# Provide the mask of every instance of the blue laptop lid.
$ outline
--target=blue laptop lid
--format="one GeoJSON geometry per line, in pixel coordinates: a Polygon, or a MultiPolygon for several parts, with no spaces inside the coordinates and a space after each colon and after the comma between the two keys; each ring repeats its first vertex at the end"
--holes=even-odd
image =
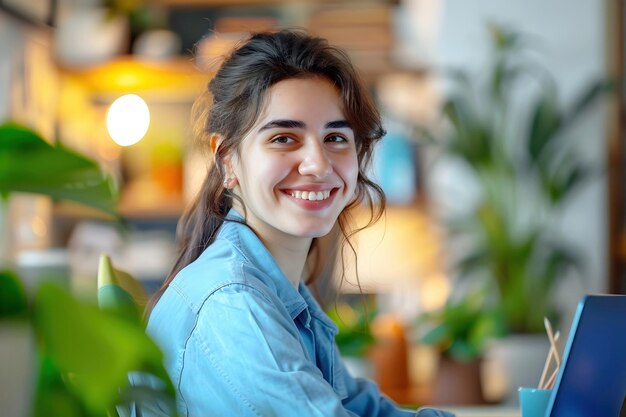
{"type": "Polygon", "coordinates": [[[560,371],[555,384],[546,415],[548,417],[588,417],[592,416],[613,417],[626,416],[626,405],[623,409],[626,395],[626,295],[589,295],[581,298],[571,328],[560,371]]]}

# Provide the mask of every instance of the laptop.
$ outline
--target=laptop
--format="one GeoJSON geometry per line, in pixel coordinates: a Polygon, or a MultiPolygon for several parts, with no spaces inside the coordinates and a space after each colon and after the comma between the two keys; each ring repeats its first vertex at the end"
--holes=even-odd
{"type": "Polygon", "coordinates": [[[626,417],[626,295],[587,295],[581,299],[574,317],[559,373],[557,377],[545,417],[626,417]]]}

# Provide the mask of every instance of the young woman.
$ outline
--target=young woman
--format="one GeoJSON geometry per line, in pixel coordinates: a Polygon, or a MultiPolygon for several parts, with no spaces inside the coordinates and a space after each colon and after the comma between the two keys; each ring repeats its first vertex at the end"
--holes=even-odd
{"type": "MultiPolygon", "coordinates": [[[[324,259],[317,249],[317,239],[328,234],[336,224],[345,239],[349,234],[347,219],[350,209],[359,204],[369,206],[374,220],[384,207],[384,194],[365,174],[374,145],[384,133],[378,113],[345,54],[321,40],[296,31],[255,34],[227,58],[209,84],[207,93],[194,105],[200,137],[205,140],[213,155],[208,174],[197,198],[183,218],[179,227],[181,250],[175,266],[154,300],[147,329],[164,351],[167,368],[177,390],[177,406],[182,416],[328,416],[410,416],[416,414],[396,407],[371,381],[352,378],[343,365],[334,342],[337,327],[327,318],[305,285],[316,277],[310,275],[324,259]]],[[[447,416],[438,410],[423,410],[418,415],[447,416]]]]}

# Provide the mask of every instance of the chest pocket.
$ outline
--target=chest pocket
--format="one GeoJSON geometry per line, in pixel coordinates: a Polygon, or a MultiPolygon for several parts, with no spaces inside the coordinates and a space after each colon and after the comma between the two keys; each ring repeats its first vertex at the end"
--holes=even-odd
{"type": "Polygon", "coordinates": [[[302,320],[300,324],[305,328],[300,332],[305,341],[306,349],[309,354],[311,361],[315,363],[317,367],[321,372],[324,378],[333,388],[341,400],[347,397],[347,389],[345,381],[344,369],[341,363],[341,358],[334,342],[335,339],[336,329],[331,328],[323,322],[310,314],[305,310],[300,316],[302,320]]]}

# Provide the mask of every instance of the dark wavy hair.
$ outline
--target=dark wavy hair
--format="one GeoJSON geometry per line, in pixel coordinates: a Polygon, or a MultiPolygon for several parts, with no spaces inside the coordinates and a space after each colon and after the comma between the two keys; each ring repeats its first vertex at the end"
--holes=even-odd
{"type": "MultiPolygon", "coordinates": [[[[385,133],[377,109],[345,52],[328,44],[325,40],[298,30],[282,30],[277,32],[253,34],[227,57],[209,83],[208,88],[195,102],[192,109],[192,116],[196,137],[207,145],[212,134],[219,134],[222,139],[199,192],[180,220],[178,226],[179,254],[164,283],[152,298],[147,313],[154,306],[177,273],[196,259],[212,243],[232,204],[232,194],[222,185],[225,178],[223,157],[233,150],[238,154],[242,140],[255,123],[265,105],[268,89],[280,81],[293,78],[323,77],[331,82],[340,92],[345,117],[354,131],[359,167],[355,197],[341,213],[337,222],[338,231],[343,236],[342,251],[347,246],[355,252],[349,237],[378,220],[384,212],[385,197],[381,188],[367,177],[366,173],[371,160],[374,145],[385,133]],[[350,217],[350,210],[360,204],[369,208],[370,216],[366,226],[356,229],[350,217]]],[[[323,268],[326,257],[320,253],[318,239],[314,239],[307,260],[307,284],[311,284],[323,268]]]]}

